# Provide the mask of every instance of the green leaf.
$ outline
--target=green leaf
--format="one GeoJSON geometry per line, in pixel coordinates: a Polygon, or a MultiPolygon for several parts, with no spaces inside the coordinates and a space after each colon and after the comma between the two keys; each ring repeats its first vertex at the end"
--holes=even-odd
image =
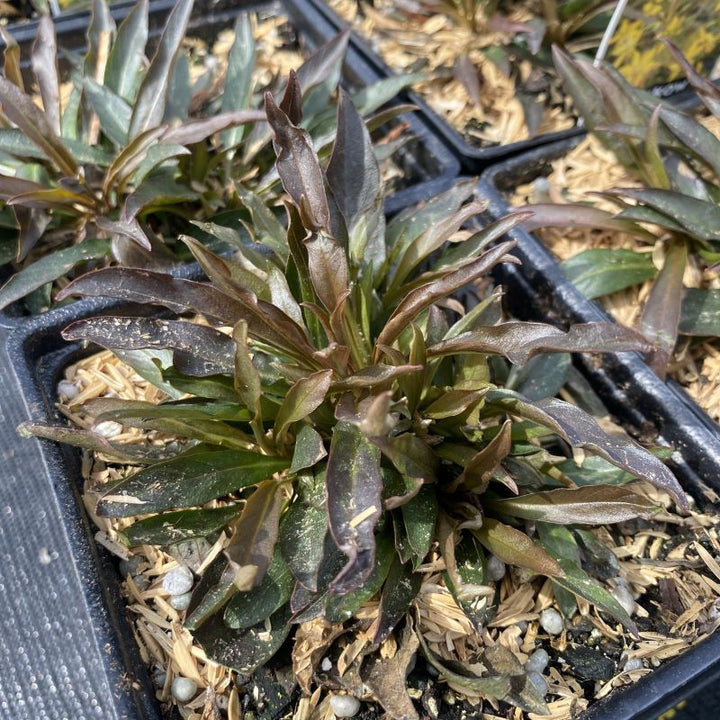
{"type": "Polygon", "coordinates": [[[218,555],[210,564],[200,578],[193,591],[189,608],[184,623],[185,627],[193,632],[219,612],[237,591],[232,579],[232,572],[227,561],[224,556],[218,555]]]}
{"type": "Polygon", "coordinates": [[[185,36],[194,0],[178,0],[171,12],[159,42],[157,50],[139,88],[130,124],[129,137],[135,138],[143,132],[160,125],[163,119],[171,75],[183,40],[185,36]]]}
{"type": "Polygon", "coordinates": [[[132,111],[130,105],[121,97],[108,88],[98,83],[90,77],[84,77],[83,82],[83,90],[98,117],[102,131],[116,146],[123,147],[127,140],[128,132],[132,111]]]}
{"type": "Polygon", "coordinates": [[[286,484],[275,479],[270,479],[262,481],[247,499],[241,515],[233,527],[233,533],[228,546],[224,552],[233,570],[235,584],[240,591],[248,591],[260,585],[273,557],[279,529],[280,514],[286,499],[286,484]]]}
{"type": "Polygon", "coordinates": [[[560,524],[597,524],[621,522],[646,515],[654,510],[654,506],[645,499],[625,487],[596,485],[577,488],[562,488],[523,495],[503,500],[489,502],[493,508],[505,514],[525,519],[560,524]]]}
{"type": "Polygon", "coordinates": [[[194,636],[211,660],[234,670],[243,675],[251,675],[266,664],[284,643],[290,631],[290,612],[288,607],[284,606],[269,618],[269,631],[264,621],[251,628],[243,630],[231,630],[217,614],[194,631],[194,636]]]}
{"type": "Polygon", "coordinates": [[[561,266],[565,274],[585,296],[591,299],[616,292],[641,283],[655,276],[657,272],[650,253],[639,253],[632,250],[599,248],[584,251],[563,262],[561,266]]]}
{"type": "Polygon", "coordinates": [[[49,253],[11,277],[0,289],[0,309],[25,296],[29,293],[65,275],[81,262],[102,257],[108,255],[111,249],[109,240],[86,240],[80,244],[49,253]]]}
{"type": "MultiPolygon", "coordinates": [[[[248,108],[250,103],[255,62],[255,41],[250,16],[246,13],[241,13],[237,18],[234,29],[234,40],[229,53],[221,108],[223,112],[248,108]]],[[[228,148],[237,145],[241,140],[243,133],[243,128],[236,127],[223,133],[223,147],[228,148]]]]}
{"type": "Polygon", "coordinates": [[[569,459],[559,463],[554,466],[577,485],[583,486],[592,485],[623,485],[634,480],[635,476],[614,465],[603,458],[593,455],[588,455],[583,460],[582,465],[578,465],[575,460],[569,459]]]}
{"type": "Polygon", "coordinates": [[[180,391],[164,380],[163,375],[163,368],[169,368],[172,364],[172,351],[168,350],[115,350],[115,355],[124,363],[133,369],[140,376],[173,399],[180,399],[185,393],[180,391]]]}
{"type": "Polygon", "coordinates": [[[277,547],[261,583],[256,587],[248,591],[236,593],[225,608],[224,621],[227,626],[235,630],[249,628],[264,621],[286,603],[290,598],[293,586],[293,578],[277,547]]]}
{"type": "Polygon", "coordinates": [[[435,538],[435,530],[439,509],[435,485],[422,485],[415,496],[400,507],[407,540],[414,553],[413,566],[417,567],[424,561],[428,554],[435,538]]]}
{"type": "Polygon", "coordinates": [[[395,627],[408,613],[421,587],[423,576],[413,571],[410,563],[402,564],[396,555],[388,572],[386,581],[383,586],[378,613],[379,618],[376,633],[372,641],[378,644],[382,643],[388,637],[395,627]]]}
{"type": "Polygon", "coordinates": [[[484,517],[482,526],[474,531],[481,544],[505,563],[529,569],[540,574],[552,577],[556,577],[562,574],[562,569],[558,563],[524,533],[492,518],[484,517]]]}
{"type": "Polygon", "coordinates": [[[314,428],[309,425],[303,425],[297,434],[293,456],[289,471],[291,473],[296,473],[302,470],[312,467],[325,457],[327,453],[321,436],[314,428]]]}
{"type": "Polygon", "coordinates": [[[229,451],[195,451],[145,469],[116,483],[103,487],[104,494],[98,505],[98,513],[105,517],[125,517],[162,511],[172,508],[195,507],[258,483],[288,467],[288,461],[282,458],[271,457],[248,451],[233,450],[229,451]]]}
{"type": "Polygon", "coordinates": [[[324,498],[324,475],[303,475],[297,490],[297,497],[285,513],[280,526],[279,543],[284,559],[298,583],[312,593],[318,591],[318,574],[323,559],[326,536],[328,535],[328,522],[324,498]]]}
{"type": "Polygon", "coordinates": [[[130,547],[146,544],[151,545],[170,545],[184,540],[209,536],[221,530],[238,517],[242,509],[241,505],[232,505],[218,508],[185,510],[159,514],[136,522],[121,531],[121,534],[130,547]]]}
{"type": "Polygon", "coordinates": [[[345,421],[340,421],[334,426],[326,473],[326,488],[329,523],[333,538],[337,546],[348,558],[347,564],[331,584],[331,590],[339,594],[344,594],[359,588],[366,581],[374,566],[375,552],[374,529],[382,514],[381,494],[383,481],[380,469],[380,451],[364,438],[356,427],[345,421]]]}
{"type": "Polygon", "coordinates": [[[678,331],[683,334],[695,336],[720,336],[720,289],[701,289],[691,288],[685,290],[682,305],[682,312],[678,331]]]}
{"type": "Polygon", "coordinates": [[[148,0],[138,0],[118,29],[116,39],[112,46],[105,69],[104,84],[118,96],[129,102],[133,100],[137,81],[137,77],[143,63],[148,35],[148,0]]]}
{"type": "Polygon", "coordinates": [[[277,414],[274,427],[274,435],[277,443],[282,443],[291,424],[305,418],[318,408],[323,402],[330,387],[333,370],[323,370],[299,380],[289,389],[277,414]]]}
{"type": "Polygon", "coordinates": [[[564,573],[560,576],[553,578],[553,582],[568,591],[590,602],[599,610],[607,613],[622,623],[632,633],[637,637],[637,628],[625,610],[612,595],[571,561],[559,557],[558,561],[564,573]]]}
{"type": "MultiPolygon", "coordinates": [[[[550,555],[558,559],[562,558],[573,563],[579,568],[581,563],[579,547],[571,531],[561,526],[538,522],[536,526],[540,544],[550,555]]],[[[561,612],[565,618],[571,618],[577,610],[577,603],[575,594],[566,589],[552,579],[553,591],[561,612]]]]}

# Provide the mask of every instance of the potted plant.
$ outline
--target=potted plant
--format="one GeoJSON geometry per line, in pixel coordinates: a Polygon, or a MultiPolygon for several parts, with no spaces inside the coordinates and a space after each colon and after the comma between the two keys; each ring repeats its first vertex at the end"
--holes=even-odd
{"type": "MultiPolygon", "coordinates": [[[[355,41],[386,75],[401,72],[418,74],[409,98],[428,113],[437,131],[455,151],[469,172],[477,172],[496,160],[541,144],[578,134],[577,113],[554,70],[549,51],[552,43],[574,51],[595,52],[614,8],[602,2],[566,3],[561,2],[521,3],[430,1],[407,5],[362,3],[346,0],[316,3],[338,27],[353,26],[364,39],[355,41]]],[[[710,46],[717,45],[717,27],[706,16],[706,9],[686,1],[681,10],[676,3],[633,4],[613,36],[610,51],[611,60],[645,87],[656,85],[658,94],[671,94],[684,87],[668,70],[670,56],[654,39],[663,32],[693,54],[693,62],[707,61],[715,55],[710,46]],[[690,40],[699,26],[703,26],[703,41],[697,45],[690,40]]]]}
{"type": "MultiPolygon", "coordinates": [[[[302,88],[309,93],[305,123],[322,147],[332,129],[334,114],[325,107],[340,79],[348,36],[333,36],[332,29],[307,6],[292,0],[283,6],[293,29],[266,13],[260,23],[265,45],[252,43],[253,26],[248,12],[212,15],[203,28],[193,27],[192,35],[215,41],[220,28],[234,25],[235,41],[225,44],[225,61],[205,68],[203,54],[184,46],[184,36],[193,25],[192,2],[177,3],[169,15],[151,64],[143,66],[143,50],[151,31],[148,2],[138,2],[117,30],[104,2],[97,1],[88,37],[90,46],[82,62],[77,60],[70,84],[62,84],[56,57],[58,42],[50,18],[43,18],[31,60],[44,105],[40,110],[25,88],[18,46],[6,53],[5,77],[0,79],[5,117],[10,125],[0,140],[6,159],[2,196],[5,201],[2,261],[13,275],[0,292],[2,308],[29,295],[26,307],[32,311],[47,307],[61,283],[74,274],[110,261],[152,267],[176,265],[190,259],[173,239],[195,220],[231,225],[249,221],[266,204],[271,210],[277,179],[267,175],[270,134],[257,107],[258,93],[291,65],[297,66],[302,88]],[[219,93],[224,84],[232,83],[233,92],[219,93]],[[206,159],[209,148],[214,151],[212,164],[206,159]],[[218,206],[225,215],[215,219],[218,206]]],[[[402,141],[390,141],[377,149],[393,164],[397,181],[391,202],[402,203],[407,193],[422,193],[422,181],[442,182],[457,173],[457,164],[416,118],[395,119],[406,107],[380,108],[395,96],[402,83],[379,81],[353,53],[347,59],[342,81],[352,86],[364,114],[371,115],[375,135],[386,133],[392,123],[407,122],[413,135],[402,149],[402,141]]],[[[264,9],[262,3],[244,10],[264,9]]]]}
{"type": "MultiPolygon", "coordinates": [[[[479,207],[461,207],[473,188],[466,183],[384,225],[378,167],[362,120],[346,97],[340,102],[337,137],[327,166],[322,166],[299,122],[298,85],[291,83],[280,105],[265,95],[281,179],[288,195],[288,234],[258,237],[239,263],[219,257],[189,237],[186,241],[210,280],[204,284],[138,269],[108,268],[78,278],[64,292],[162,304],[174,313],[202,313],[212,324],[133,314],[106,304],[100,317],[79,305],[65,335],[130,352],[149,351],[159,362],[134,366],[155,382],[195,396],[159,404],[106,397],[89,404],[94,431],[26,424],[25,432],[72,441],[121,460],[151,465],[133,474],[122,469],[92,489],[100,501],[92,509],[106,518],[144,517],[114,527],[131,544],[168,546],[201,536],[215,538],[216,556],[205,556],[200,582],[186,568],[161,585],[167,594],[180,575],[196,586],[184,619],[207,656],[249,676],[283,646],[293,618],[300,626],[292,660],[305,689],[317,672],[336,693],[317,708],[348,715],[364,681],[392,717],[415,716],[405,682],[411,660],[419,654],[455,689],[543,713],[548,685],[490,629],[497,610],[512,611],[519,592],[552,594],[570,618],[579,599],[587,621],[589,602],[633,631],[634,598],[594,581],[588,570],[613,578],[612,555],[592,534],[574,524],[628,520],[651,512],[665,490],[683,507],[685,494],[660,460],[622,436],[609,435],[580,406],[543,397],[551,366],[527,362],[544,352],[631,350],[646,347],[636,334],[612,324],[573,326],[567,333],[541,323],[503,322],[496,293],[458,319],[440,309],[460,310],[450,296],[509,258],[514,242],[489,245],[525,216],[515,216],[463,237],[423,272],[421,266],[479,207]],[[462,667],[446,658],[423,612],[421,589],[439,594],[482,641],[462,667]],[[104,422],[192,439],[175,457],[158,462],[157,445],[122,446],[104,422]],[[565,443],[599,454],[601,460],[588,464],[560,455],[565,443]],[[508,376],[502,355],[526,368],[508,376]],[[645,489],[625,485],[635,475],[651,482],[645,489]],[[250,292],[248,272],[267,284],[250,292]],[[524,567],[526,574],[506,573],[505,563],[524,567]],[[591,472],[599,473],[600,485],[585,485],[591,472]]],[[[581,638],[590,631],[578,621],[564,628],[561,616],[542,601],[531,621],[557,640],[561,656],[582,663],[581,638]]],[[[277,691],[278,675],[268,686],[262,676],[247,680],[261,711],[277,691]]],[[[192,654],[181,629],[170,626],[181,668],[192,654]]],[[[75,352],[60,349],[48,378],[52,387],[75,352]]],[[[192,708],[213,707],[212,693],[196,698],[197,683],[190,693],[192,708]]],[[[31,349],[26,335],[11,355],[31,349]]],[[[177,697],[191,686],[171,684],[177,697]]],[[[163,595],[157,582],[147,597],[163,595]]]]}

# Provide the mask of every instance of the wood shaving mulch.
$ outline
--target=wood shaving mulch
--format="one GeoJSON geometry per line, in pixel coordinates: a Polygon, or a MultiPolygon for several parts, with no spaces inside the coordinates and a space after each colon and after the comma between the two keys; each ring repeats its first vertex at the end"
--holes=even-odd
{"type": "MultiPolygon", "coordinates": [[[[634,616],[640,635],[634,639],[616,622],[603,617],[585,601],[578,600],[578,611],[559,636],[545,634],[538,620],[542,610],[556,606],[550,580],[510,568],[501,581],[487,591],[497,609],[479,635],[454,601],[442,580],[443,561],[435,555],[420,569],[426,577],[415,605],[417,627],[438,659],[459,661],[472,668],[481,649],[499,644],[511,651],[522,664],[539,646],[546,650],[551,660],[543,675],[548,683],[550,716],[533,715],[488,698],[475,697],[464,688],[445,685],[419,655],[416,670],[408,677],[407,692],[435,719],[451,706],[462,705],[462,717],[515,720],[565,719],[619,687],[633,683],[655,667],[708,637],[720,624],[720,522],[717,516],[694,512],[685,518],[669,514],[670,499],[651,485],[634,486],[664,510],[652,522],[639,520],[593,530],[595,536],[613,550],[620,567],[619,577],[609,580],[608,589],[623,584],[636,600],[634,616]],[[575,646],[590,647],[612,662],[615,671],[603,680],[588,680],[576,672],[566,653],[575,646]],[[641,666],[623,669],[629,659],[641,660],[641,666]]],[[[182,627],[183,613],[172,608],[161,581],[179,563],[160,548],[145,546],[127,549],[117,535],[130,521],[95,516],[92,488],[133,471],[101,456],[85,453],[82,467],[87,509],[99,529],[97,540],[122,560],[138,562],[135,574],[125,576],[123,587],[133,631],[156,688],[157,698],[167,712],[174,706],[184,720],[248,719],[247,709],[258,689],[210,660],[182,627]],[[191,701],[178,704],[169,691],[176,676],[195,680],[199,691],[191,701]]],[[[363,685],[358,668],[367,652],[387,661],[400,652],[398,639],[394,634],[377,649],[371,645],[379,604],[373,599],[357,612],[353,624],[331,626],[321,618],[297,627],[293,668],[278,672],[290,688],[299,682],[306,694],[288,711],[276,716],[294,720],[334,720],[328,690],[352,692],[366,701],[377,700],[363,685]]],[[[58,407],[77,427],[90,428],[94,423],[80,405],[93,398],[108,397],[159,402],[164,396],[107,350],[68,367],[64,377],[78,389],[73,400],[61,395],[58,407]]],[[[178,441],[155,433],[123,427],[112,441],[152,444],[178,441]]],[[[228,542],[223,533],[213,547],[205,547],[197,569],[202,571],[228,542]]]]}
{"type": "MultiPolygon", "coordinates": [[[[641,183],[617,162],[613,153],[601,144],[595,136],[589,134],[578,146],[562,157],[552,162],[552,171],[548,177],[517,187],[510,199],[511,205],[520,206],[528,202],[587,203],[617,213],[618,207],[603,197],[589,194],[619,187],[641,187],[641,183]]],[[[714,421],[720,423],[720,339],[714,338],[701,341],[681,337],[669,367],[669,375],[679,382],[714,421]]],[[[631,249],[640,253],[650,253],[657,268],[662,266],[663,245],[659,240],[654,246],[643,243],[630,234],[587,228],[544,228],[534,232],[562,261],[590,248],[631,249]]],[[[640,318],[642,307],[648,296],[652,283],[648,281],[643,284],[614,293],[599,300],[612,316],[624,325],[633,326],[640,318]]],[[[691,253],[684,277],[685,286],[691,288],[720,288],[720,272],[703,271],[691,253]]],[[[720,122],[712,117],[705,117],[702,123],[720,137],[720,122]]]]}
{"type": "MultiPolygon", "coordinates": [[[[469,144],[482,147],[515,142],[530,137],[523,106],[518,97],[518,88],[532,83],[538,72],[529,61],[514,62],[512,75],[506,74],[482,52],[492,46],[507,44],[509,36],[503,33],[485,31],[478,33],[455,23],[445,14],[420,15],[411,21],[397,9],[399,5],[392,0],[374,0],[373,4],[351,0],[329,0],[329,5],[369,41],[373,49],[398,73],[420,72],[427,76],[425,80],[413,86],[420,96],[452,126],[458,130],[469,144]],[[477,71],[480,88],[479,102],[473,98],[455,72],[456,62],[463,56],[467,57],[477,71]]],[[[572,127],[575,121],[565,108],[561,96],[546,91],[537,93],[536,100],[543,103],[541,119],[533,134],[540,134],[572,127]]],[[[513,21],[526,21],[533,16],[523,9],[515,9],[510,16],[513,21]]]]}

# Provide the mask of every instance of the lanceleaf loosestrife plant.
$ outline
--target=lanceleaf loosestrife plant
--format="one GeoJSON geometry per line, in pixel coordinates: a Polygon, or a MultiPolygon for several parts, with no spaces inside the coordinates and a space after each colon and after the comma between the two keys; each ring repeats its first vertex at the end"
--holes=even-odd
{"type": "MultiPolygon", "coordinates": [[[[549,576],[566,612],[572,613],[578,595],[634,630],[633,621],[611,595],[581,568],[573,526],[623,521],[655,509],[628,485],[584,485],[581,468],[576,485],[560,470],[559,443],[583,448],[626,472],[629,479],[642,478],[666,490],[684,507],[683,492],[668,469],[655,457],[626,438],[607,435],[581,408],[553,398],[533,401],[494,382],[492,368],[499,356],[521,366],[542,353],[582,351],[628,351],[648,346],[635,332],[610,324],[577,325],[565,332],[547,324],[503,321],[496,293],[459,318],[445,309],[453,293],[485,276],[497,263],[512,262],[513,241],[498,241],[524,214],[501,220],[443,251],[429,271],[420,268],[481,206],[471,199],[473,183],[464,183],[385,223],[379,170],[366,128],[346,94],[340,97],[335,145],[324,168],[300,122],[299,86],[292,81],[279,107],[268,93],[265,103],[287,201],[288,228],[255,226],[256,237],[231,260],[220,258],[189,237],[185,240],[207,274],[208,282],[194,282],[151,271],[122,268],[101,269],[75,280],[61,295],[111,296],[205,316],[215,327],[180,319],[98,317],[76,321],[63,335],[125,352],[172,350],[172,362],[147,375],[172,392],[193,395],[157,404],[108,398],[90,402],[85,408],[96,418],[188,438],[184,451],[160,462],[148,451],[115,444],[86,431],[27,424],[23,431],[79,444],[146,468],[95,489],[98,515],[117,518],[141,517],[122,532],[127,543],[166,545],[227,530],[230,543],[198,581],[184,622],[211,658],[248,675],[270,660],[296,625],[320,617],[341,625],[374,596],[380,604],[374,639],[378,644],[402,626],[402,646],[412,656],[420,643],[413,633],[412,608],[422,580],[417,568],[438,552],[444,562],[446,586],[478,629],[491,617],[484,567],[488,552],[533,574],[549,576]]],[[[512,655],[491,647],[483,655],[484,674],[445,666],[424,647],[428,657],[453,682],[536,711],[545,708],[544,700],[512,655]]],[[[410,699],[401,692],[400,704],[387,702],[392,714],[414,713],[410,699]]],[[[371,656],[361,673],[376,667],[371,656]]]]}
{"type": "MultiPolygon", "coordinates": [[[[235,221],[251,222],[271,213],[267,206],[276,199],[270,131],[262,106],[262,88],[256,82],[257,55],[251,19],[245,12],[238,17],[224,78],[209,70],[192,82],[189,61],[183,45],[194,0],[179,0],[169,16],[153,57],[145,61],[148,34],[148,0],[139,0],[117,30],[105,0],[94,0],[85,58],[72,58],[71,89],[62,103],[55,30],[49,17],[42,18],[30,61],[43,107],[39,108],[22,78],[19,47],[6,32],[4,73],[0,78],[0,115],[6,124],[0,131],[0,265],[15,260],[19,271],[0,290],[0,308],[42,288],[35,305],[50,305],[50,284],[86,262],[99,264],[110,258],[119,264],[161,269],[188,258],[188,252],[176,239],[180,232],[189,232],[189,220],[211,220],[218,211],[236,213],[235,221]]],[[[349,35],[343,32],[307,58],[296,71],[303,94],[304,125],[321,151],[331,143],[335,118],[334,102],[349,35]]],[[[362,113],[368,116],[394,97],[407,79],[378,82],[354,95],[362,113]]],[[[379,127],[408,106],[396,106],[369,119],[372,128],[379,127]]]]}
{"type": "MultiPolygon", "coordinates": [[[[653,278],[653,284],[637,328],[654,344],[650,362],[658,374],[665,376],[679,334],[701,337],[720,336],[720,290],[709,288],[684,288],[683,277],[689,264],[701,271],[720,269],[720,140],[695,118],[630,85],[610,66],[594,67],[589,60],[570,56],[555,47],[554,56],[558,71],[589,129],[614,153],[618,162],[643,183],[643,187],[611,188],[601,194],[619,207],[616,214],[585,204],[539,204],[526,208],[534,213],[528,226],[593,227],[633,234],[640,246],[644,244],[661,248],[662,266],[658,273],[650,254],[620,249],[592,249],[578,254],[563,264],[569,276],[578,281],[581,288],[589,297],[603,296],[653,278]]],[[[709,81],[698,74],[671,42],[665,42],[710,113],[720,119],[720,91],[709,81]]]]}

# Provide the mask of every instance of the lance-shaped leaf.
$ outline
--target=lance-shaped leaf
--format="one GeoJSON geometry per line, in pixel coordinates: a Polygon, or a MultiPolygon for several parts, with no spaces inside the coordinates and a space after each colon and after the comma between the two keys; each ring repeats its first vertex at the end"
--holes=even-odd
{"type": "Polygon", "coordinates": [[[689,82],[694,88],[706,106],[715,117],[720,117],[720,90],[710,81],[700,75],[693,66],[683,55],[677,46],[667,38],[661,38],[675,59],[681,66],[689,82]]]}
{"type": "Polygon", "coordinates": [[[104,494],[98,505],[98,513],[106,517],[124,517],[161,511],[173,508],[195,507],[263,481],[286,468],[288,464],[287,459],[262,455],[248,451],[195,451],[152,466],[118,482],[103,487],[104,494]]]}
{"type": "Polygon", "coordinates": [[[234,525],[233,532],[229,545],[224,552],[229,561],[234,573],[234,582],[240,591],[248,591],[255,587],[259,586],[273,557],[275,545],[278,537],[280,514],[286,499],[286,484],[270,479],[261,483],[247,500],[241,516],[234,525]]]}
{"type": "Polygon", "coordinates": [[[265,120],[265,113],[258,110],[236,110],[218,114],[208,118],[187,121],[165,131],[162,137],[162,142],[168,144],[190,145],[204,140],[218,132],[237,126],[265,120]]]}
{"type": "Polygon", "coordinates": [[[277,105],[271,93],[265,93],[265,108],[268,120],[274,132],[273,143],[277,157],[276,168],[286,190],[299,210],[306,228],[316,230],[330,227],[330,214],[327,197],[325,193],[323,172],[321,168],[311,140],[306,132],[291,123],[288,117],[277,105]]]}
{"type": "Polygon", "coordinates": [[[31,58],[31,66],[37,81],[44,110],[47,121],[56,136],[60,137],[60,94],[57,61],[57,41],[53,21],[49,15],[43,15],[39,22],[31,58]]]}
{"type": "Polygon", "coordinates": [[[318,591],[318,576],[323,558],[328,527],[328,522],[324,494],[324,476],[319,474],[315,476],[311,474],[302,476],[298,484],[297,497],[283,516],[279,534],[279,543],[283,556],[293,575],[300,585],[312,594],[318,591]]]}
{"type": "Polygon", "coordinates": [[[225,624],[220,616],[216,615],[196,629],[193,634],[196,641],[200,643],[208,658],[219,664],[230,668],[243,675],[251,675],[269,661],[283,645],[290,631],[290,611],[285,605],[268,619],[251,628],[242,630],[232,630],[225,624]]]}
{"type": "Polygon", "coordinates": [[[327,310],[332,313],[336,308],[343,297],[347,294],[349,273],[345,251],[337,242],[323,232],[318,232],[304,244],[308,255],[308,269],[315,291],[327,310]]]}
{"type": "Polygon", "coordinates": [[[422,582],[422,575],[413,571],[410,563],[402,564],[399,558],[395,557],[382,590],[378,612],[379,618],[373,642],[379,644],[387,638],[402,618],[406,616],[419,592],[422,582]]]}
{"type": "Polygon", "coordinates": [[[630,198],[646,205],[669,217],[673,221],[678,223],[694,236],[702,240],[720,240],[720,208],[714,203],[694,198],[686,194],[668,190],[652,188],[618,188],[607,191],[607,194],[630,198]]]}
{"type": "Polygon", "coordinates": [[[0,289],[0,309],[23,297],[46,284],[63,276],[79,263],[91,259],[100,258],[109,254],[110,250],[110,240],[87,240],[80,244],[53,252],[46,255],[14,275],[0,289]]]}
{"type": "Polygon", "coordinates": [[[372,388],[387,384],[406,375],[416,373],[423,368],[419,365],[386,365],[381,363],[363,369],[354,374],[333,382],[333,391],[350,390],[356,390],[366,388],[372,388]]]}
{"type": "Polygon", "coordinates": [[[491,353],[503,355],[516,365],[525,365],[535,354],[551,352],[619,352],[650,350],[647,341],[637,332],[612,323],[591,323],[574,325],[566,332],[548,324],[516,321],[512,321],[468,332],[430,347],[427,354],[431,357],[468,353],[491,353]]]}
{"type": "Polygon", "coordinates": [[[656,508],[646,499],[633,492],[627,487],[617,486],[587,486],[578,488],[562,488],[529,494],[490,503],[494,509],[505,514],[525,519],[560,524],[596,524],[621,522],[652,513],[656,508]]]}
{"type": "Polygon", "coordinates": [[[616,292],[641,283],[655,276],[657,272],[649,253],[641,253],[631,250],[603,248],[593,248],[577,254],[562,263],[563,272],[584,295],[591,299],[616,292]]]}
{"type": "Polygon", "coordinates": [[[499,244],[461,269],[449,272],[439,280],[411,291],[399,303],[376,340],[375,348],[376,360],[379,355],[379,347],[383,345],[391,346],[403,330],[423,311],[439,300],[451,295],[462,287],[484,275],[499,262],[514,261],[507,254],[516,244],[515,240],[499,244]]]}
{"type": "Polygon", "coordinates": [[[360,587],[372,571],[375,558],[375,544],[374,529],[381,515],[382,476],[380,470],[380,451],[365,438],[356,427],[345,421],[340,421],[334,426],[326,472],[326,489],[329,524],[335,544],[348,558],[348,562],[331,584],[331,591],[343,595],[360,587]]]}
{"type": "Polygon", "coordinates": [[[327,455],[323,440],[320,434],[313,428],[309,425],[303,425],[297,434],[293,456],[289,471],[295,473],[311,467],[315,465],[327,455]]]}
{"type": "Polygon", "coordinates": [[[261,583],[249,591],[236,593],[225,608],[224,617],[225,624],[231,629],[247,629],[263,621],[270,616],[288,601],[291,595],[293,584],[293,578],[277,547],[261,583]]]}
{"type": "Polygon", "coordinates": [[[130,137],[134,138],[144,131],[159,125],[163,119],[172,72],[185,35],[194,0],[178,0],[169,16],[154,56],[139,88],[130,125],[130,137]]]}
{"type": "MultiPolygon", "coordinates": [[[[222,112],[247,109],[251,98],[253,72],[255,65],[255,39],[249,14],[244,12],[239,14],[234,27],[234,40],[229,52],[221,108],[222,112]]],[[[243,132],[242,128],[234,128],[223,133],[223,145],[227,148],[237,145],[241,138],[243,132]]]]}
{"type": "Polygon", "coordinates": [[[239,319],[246,319],[250,336],[268,343],[276,348],[304,361],[314,352],[300,328],[287,316],[269,303],[260,300],[250,293],[238,288],[234,297],[227,296],[210,285],[173,277],[167,274],[128,268],[107,268],[86,274],[71,283],[58,294],[58,300],[77,294],[90,297],[110,295],[116,298],[136,302],[158,304],[176,312],[183,312],[190,309],[233,326],[239,319]]]}
{"type": "Polygon", "coordinates": [[[522,207],[523,212],[532,213],[529,217],[522,222],[523,227],[530,232],[540,228],[555,227],[587,227],[595,230],[600,229],[624,232],[650,239],[654,237],[651,233],[631,220],[623,218],[604,210],[586,205],[580,204],[549,204],[540,203],[526,205],[522,207]]]}
{"type": "Polygon", "coordinates": [[[685,290],[682,305],[682,310],[679,327],[681,333],[694,336],[720,336],[720,289],[701,289],[691,288],[685,290]]]}
{"type": "Polygon", "coordinates": [[[60,172],[69,177],[75,177],[79,171],[72,153],[67,149],[51,126],[43,112],[38,108],[30,97],[24,93],[12,82],[4,77],[0,76],[0,102],[2,106],[2,113],[22,131],[56,166],[60,172]]]}
{"type": "Polygon", "coordinates": [[[510,452],[512,448],[512,422],[508,419],[501,427],[499,432],[493,437],[487,445],[469,460],[455,482],[453,486],[462,486],[473,492],[484,492],[497,469],[510,452]]]}
{"type": "Polygon", "coordinates": [[[687,243],[681,242],[669,245],[662,269],[652,287],[641,316],[638,329],[655,344],[649,363],[652,368],[660,377],[664,378],[676,344],[681,313],[683,290],[683,279],[688,253],[687,243]]]}
{"type": "Polygon", "coordinates": [[[24,437],[37,437],[64,443],[102,454],[124,463],[129,464],[157,462],[167,459],[175,451],[170,451],[164,448],[148,447],[126,443],[114,443],[96,432],[64,426],[54,426],[30,422],[23,422],[18,427],[18,433],[24,437]]]}
{"type": "Polygon", "coordinates": [[[330,387],[333,370],[323,370],[297,381],[288,391],[283,402],[278,411],[275,422],[274,431],[276,441],[279,445],[284,442],[286,434],[291,424],[305,418],[318,408],[324,400],[330,387]]]}
{"type": "Polygon", "coordinates": [[[159,514],[136,522],[121,531],[121,535],[130,547],[146,544],[157,545],[169,545],[190,539],[207,537],[221,530],[235,520],[239,515],[242,509],[241,504],[222,507],[206,509],[193,509],[159,514]]]}
{"type": "Polygon", "coordinates": [[[83,82],[83,90],[93,109],[98,117],[102,131],[112,142],[119,146],[123,146],[127,139],[129,124],[132,110],[129,104],[122,98],[114,93],[107,87],[98,83],[89,77],[84,77],[83,82]]]}
{"type": "Polygon", "coordinates": [[[118,29],[117,35],[109,54],[105,71],[104,84],[117,95],[129,102],[132,98],[136,85],[138,73],[143,63],[148,35],[148,0],[138,0],[118,29]]]}
{"type": "Polygon", "coordinates": [[[526,534],[510,526],[504,524],[492,518],[484,517],[482,526],[473,532],[484,547],[499,558],[505,563],[529,569],[540,574],[552,577],[560,576],[563,572],[558,562],[549,555],[526,534]]]}
{"type": "Polygon", "coordinates": [[[63,330],[63,337],[68,340],[85,340],[113,349],[134,350],[150,348],[171,348],[187,352],[193,357],[207,361],[224,373],[232,374],[234,365],[235,343],[230,337],[211,327],[189,322],[157,319],[153,318],[135,318],[111,316],[89,318],[77,321],[63,330]]]}
{"type": "Polygon", "coordinates": [[[326,174],[334,198],[344,218],[351,238],[356,237],[352,230],[374,213],[379,213],[374,228],[367,228],[362,243],[359,237],[350,249],[353,258],[360,263],[370,261],[373,267],[379,267],[384,259],[384,245],[381,234],[384,229],[384,216],[379,201],[381,185],[380,170],[365,123],[346,93],[341,88],[338,106],[338,116],[336,137],[326,174]],[[366,233],[372,231],[373,237],[368,238],[366,233]]]}
{"type": "Polygon", "coordinates": [[[611,436],[604,432],[594,418],[575,405],[556,399],[548,399],[531,403],[507,391],[494,390],[488,392],[486,396],[487,402],[499,404],[510,412],[532,420],[551,429],[574,447],[583,447],[636,476],[646,480],[670,493],[682,509],[687,509],[687,502],[681,487],[669,469],[657,458],[625,436],[611,436]]]}
{"type": "Polygon", "coordinates": [[[261,418],[261,407],[260,402],[262,394],[262,386],[259,372],[253,363],[248,347],[247,324],[243,319],[234,326],[232,338],[235,342],[234,369],[233,382],[236,389],[246,407],[250,410],[254,418],[261,418]]]}

